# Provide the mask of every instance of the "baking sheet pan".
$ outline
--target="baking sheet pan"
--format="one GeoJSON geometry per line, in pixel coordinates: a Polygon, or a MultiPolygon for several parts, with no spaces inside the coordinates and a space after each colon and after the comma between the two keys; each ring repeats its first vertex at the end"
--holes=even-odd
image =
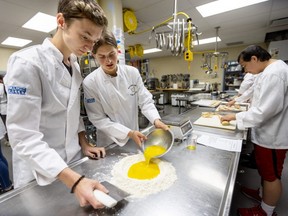
{"type": "Polygon", "coordinates": [[[229,107],[225,106],[227,105],[227,102],[221,102],[221,104],[217,107],[216,111],[227,112],[237,113],[238,112],[247,111],[249,107],[249,104],[247,103],[237,103],[235,104],[240,105],[240,108],[238,109],[233,106],[229,107]]]}
{"type": "Polygon", "coordinates": [[[213,100],[205,99],[201,99],[196,101],[195,101],[190,104],[192,104],[201,106],[206,107],[214,107],[214,108],[218,106],[221,102],[220,100],[213,100]]]}

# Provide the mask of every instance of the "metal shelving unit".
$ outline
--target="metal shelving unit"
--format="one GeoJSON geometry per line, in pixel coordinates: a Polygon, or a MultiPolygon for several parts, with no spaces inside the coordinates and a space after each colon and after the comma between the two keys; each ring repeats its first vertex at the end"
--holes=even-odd
{"type": "MultiPolygon", "coordinates": [[[[87,138],[90,144],[96,145],[96,138],[97,140],[96,131],[96,127],[89,121],[84,104],[84,94],[82,86],[81,87],[80,113],[83,119],[85,127],[87,138]]],[[[99,66],[95,60],[92,55],[88,54],[89,55],[83,55],[79,60],[80,67],[81,71],[81,76],[82,74],[83,79],[89,74],[99,67],[99,66]]]]}
{"type": "Polygon", "coordinates": [[[241,65],[235,60],[231,60],[233,61],[229,61],[225,62],[223,77],[223,86],[222,91],[226,92],[230,94],[237,94],[236,90],[234,89],[239,89],[240,86],[242,81],[243,81],[244,73],[243,73],[241,65]]]}

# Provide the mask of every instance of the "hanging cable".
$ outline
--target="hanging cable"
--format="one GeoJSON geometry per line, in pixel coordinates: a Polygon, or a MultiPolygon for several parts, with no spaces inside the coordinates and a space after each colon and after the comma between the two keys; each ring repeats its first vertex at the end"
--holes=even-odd
{"type": "Polygon", "coordinates": [[[188,36],[187,47],[187,51],[185,51],[184,56],[185,61],[188,61],[188,68],[190,71],[190,64],[193,59],[193,54],[191,50],[190,51],[191,44],[193,40],[191,36],[192,20],[192,18],[188,18],[187,20],[188,26],[188,36]]]}

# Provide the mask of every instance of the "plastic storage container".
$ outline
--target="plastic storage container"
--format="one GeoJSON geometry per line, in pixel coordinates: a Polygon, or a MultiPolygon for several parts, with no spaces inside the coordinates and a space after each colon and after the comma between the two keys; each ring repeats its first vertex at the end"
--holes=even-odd
{"type": "Polygon", "coordinates": [[[177,106],[178,104],[176,100],[178,94],[171,94],[171,105],[173,106],[177,106]]]}
{"type": "Polygon", "coordinates": [[[160,97],[158,103],[159,104],[161,105],[169,103],[168,102],[168,98],[167,94],[163,93],[159,95],[161,96],[160,97]]]}
{"type": "MultiPolygon", "coordinates": [[[[175,99],[179,98],[184,97],[186,96],[183,94],[171,94],[171,105],[174,106],[178,106],[178,101],[175,99]]],[[[186,106],[186,101],[180,101],[180,106],[186,106]]]]}

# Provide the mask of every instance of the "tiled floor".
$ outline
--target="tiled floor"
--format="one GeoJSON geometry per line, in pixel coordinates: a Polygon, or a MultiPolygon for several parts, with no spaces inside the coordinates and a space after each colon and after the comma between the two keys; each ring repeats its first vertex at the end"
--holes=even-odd
{"type": "MultiPolygon", "coordinates": [[[[259,187],[260,179],[256,169],[246,168],[240,164],[238,168],[238,172],[234,190],[233,198],[230,213],[231,216],[237,216],[237,208],[242,207],[251,207],[257,204],[250,200],[240,193],[239,189],[241,184],[247,186],[256,188],[259,187]]],[[[288,206],[287,208],[288,200],[288,156],[285,161],[282,179],[283,187],[283,193],[280,201],[276,209],[278,216],[288,216],[288,206]]],[[[12,174],[11,153],[11,147],[8,147],[3,144],[1,145],[3,154],[5,155],[10,165],[9,167],[11,179],[13,178],[12,174]]],[[[169,105],[165,105],[164,113],[161,113],[161,116],[167,115],[171,113],[179,114],[179,107],[173,107],[169,105]]],[[[243,146],[243,153],[247,153],[251,152],[251,146],[243,146]]]]}

